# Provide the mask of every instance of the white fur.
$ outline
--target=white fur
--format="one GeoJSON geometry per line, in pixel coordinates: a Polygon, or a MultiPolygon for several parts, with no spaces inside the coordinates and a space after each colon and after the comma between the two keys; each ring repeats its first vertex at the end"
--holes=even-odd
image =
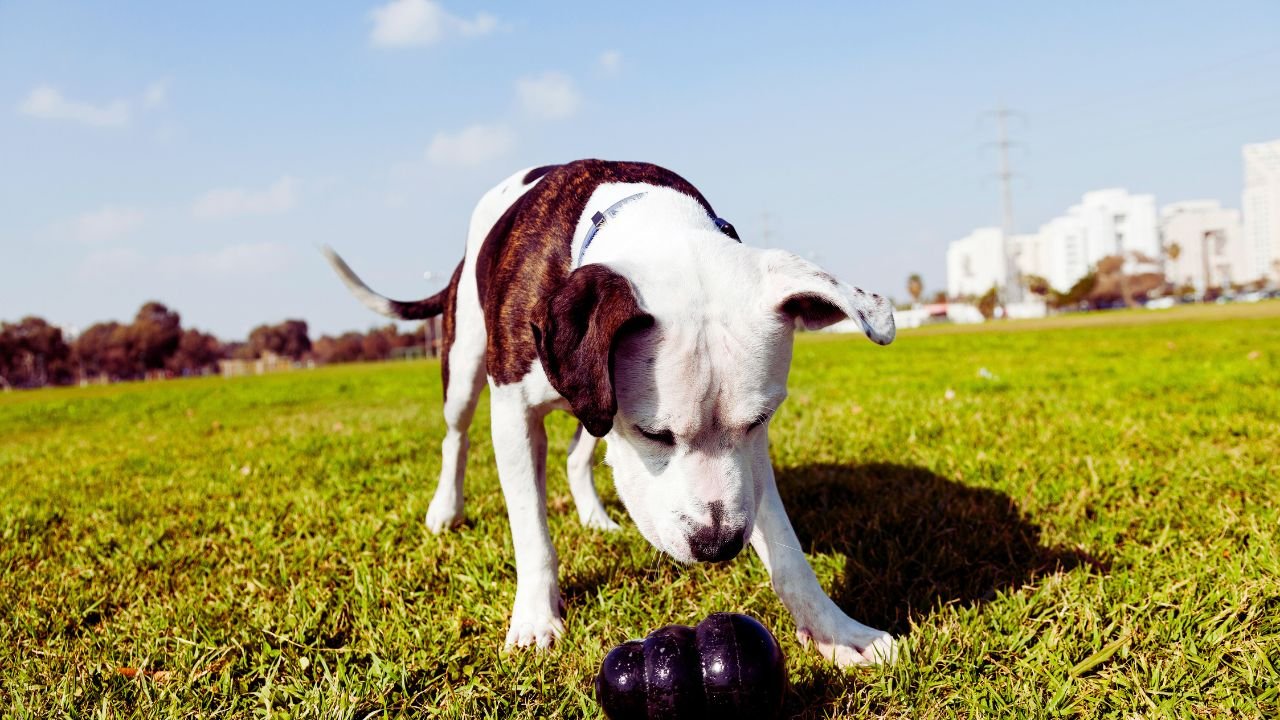
{"type": "Polygon", "coordinates": [[[558,585],[558,559],[548,531],[546,497],[546,466],[547,440],[543,418],[553,409],[564,409],[566,405],[549,383],[539,363],[518,383],[499,386],[490,381],[493,443],[500,481],[507,507],[517,567],[517,588],[506,645],[546,647],[564,631],[558,585]]]}
{"type": "MultiPolygon", "coordinates": [[[[771,415],[785,398],[794,323],[777,311],[782,300],[796,294],[820,297],[850,316],[860,315],[869,335],[881,343],[892,339],[892,321],[882,300],[830,282],[818,269],[791,254],[750,248],[722,235],[695,199],[667,188],[614,183],[596,189],[579,220],[573,246],[575,259],[594,213],[633,193],[646,191],[598,230],[583,264],[603,263],[630,280],[644,309],[655,317],[655,328],[629,337],[617,347],[613,369],[618,408],[606,450],[619,494],[643,535],[657,548],[684,562],[694,561],[689,533],[711,524],[710,504],[722,504],[722,526],[742,530],[768,569],[776,591],[795,619],[798,637],[841,665],[870,663],[893,658],[893,638],[848,618],[821,589],[782,507],[768,455],[767,421],[753,427],[753,420],[771,415]],[[638,428],[671,430],[676,441],[672,448],[642,436],[638,428]]],[[[558,561],[547,527],[545,414],[567,407],[537,362],[520,382],[503,386],[490,382],[494,449],[509,515],[517,567],[517,590],[506,645],[545,647],[564,632],[557,577],[558,561]]],[[[491,226],[524,191],[522,170],[484,196],[473,215],[458,296],[457,336],[449,355],[450,371],[441,480],[426,519],[434,532],[462,521],[467,434],[483,376],[485,333],[475,280],[475,258],[491,226]]],[[[591,472],[595,439],[579,430],[569,451],[568,474],[580,521],[593,528],[616,529],[596,495],[591,472]]]]}

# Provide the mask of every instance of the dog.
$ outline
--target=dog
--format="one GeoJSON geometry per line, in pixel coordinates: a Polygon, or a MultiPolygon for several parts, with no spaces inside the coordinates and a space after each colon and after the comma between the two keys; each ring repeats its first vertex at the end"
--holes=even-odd
{"type": "Polygon", "coordinates": [[[471,216],[464,258],[442,292],[417,302],[394,301],[371,291],[330,247],[322,250],[350,291],[366,306],[393,319],[416,320],[443,314],[442,368],[446,425],[439,482],[425,519],[436,534],[457,526],[464,518],[463,487],[470,425],[483,384],[490,388],[493,447],[513,538],[518,583],[505,646],[545,648],[564,632],[556,554],[547,526],[545,416],[554,409],[570,411],[580,423],[568,451],[568,481],[581,523],[600,530],[619,530],[602,505],[593,485],[593,455],[599,438],[607,439],[606,456],[618,494],[642,535],[656,548],[683,563],[728,561],[749,542],[771,575],[771,584],[795,621],[797,638],[841,666],[891,661],[896,653],[892,636],[849,618],[823,591],[801,548],[780,499],[768,451],[768,423],[785,398],[795,329],[818,329],[848,318],[856,320],[870,340],[885,346],[896,335],[891,306],[887,299],[840,282],[816,266],[789,252],[748,247],[694,186],[669,170],[648,163],[583,160],[518,171],[482,197],[471,216]]]}

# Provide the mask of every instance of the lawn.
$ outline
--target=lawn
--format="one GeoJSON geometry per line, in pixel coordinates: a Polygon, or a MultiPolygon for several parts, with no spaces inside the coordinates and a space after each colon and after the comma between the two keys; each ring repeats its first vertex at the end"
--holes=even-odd
{"type": "Polygon", "coordinates": [[[797,344],[790,398],[770,427],[782,497],[821,581],[852,616],[905,637],[903,657],[892,667],[840,671],[802,650],[758,560],[748,552],[727,565],[683,567],[657,554],[625,519],[603,467],[597,482],[623,532],[611,536],[583,529],[573,511],[563,470],[572,419],[552,416],[549,502],[567,611],[567,635],[549,652],[500,653],[515,582],[510,538],[483,407],[473,430],[466,526],[437,538],[421,522],[437,478],[442,427],[438,367],[430,362],[343,366],[278,375],[0,394],[0,715],[7,717],[597,717],[589,683],[608,648],[668,623],[692,624],[714,610],[747,611],[774,629],[789,659],[788,711],[800,717],[1277,716],[1280,698],[1280,302],[1249,306],[1128,312],[972,329],[904,331],[888,349],[851,336],[804,336],[797,344]]]}

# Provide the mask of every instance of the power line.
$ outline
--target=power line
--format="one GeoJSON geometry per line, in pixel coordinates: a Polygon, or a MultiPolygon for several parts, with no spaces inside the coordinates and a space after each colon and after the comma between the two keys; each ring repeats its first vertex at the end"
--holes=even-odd
{"type": "Polygon", "coordinates": [[[1012,181],[1015,176],[1009,158],[1009,148],[1017,144],[1009,139],[1008,124],[1009,118],[1021,118],[1025,125],[1025,116],[1002,105],[987,114],[996,118],[998,138],[994,144],[998,148],[999,168],[997,174],[1001,187],[1002,223],[1004,255],[1006,266],[1006,285],[1004,292],[1006,304],[1021,302],[1023,298],[1021,277],[1018,265],[1018,250],[1013,239],[1015,230],[1012,188],[1012,181]]]}

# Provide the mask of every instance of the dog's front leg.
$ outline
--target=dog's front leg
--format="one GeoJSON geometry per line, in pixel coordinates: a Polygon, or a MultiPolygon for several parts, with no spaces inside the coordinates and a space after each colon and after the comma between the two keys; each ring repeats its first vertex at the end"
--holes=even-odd
{"type": "Polygon", "coordinates": [[[895,653],[894,640],[889,634],[866,626],[847,616],[823,590],[802,549],[779,496],[771,465],[766,462],[759,469],[765,471],[766,481],[751,540],[751,544],[769,571],[773,587],[795,620],[797,639],[807,647],[812,643],[820,654],[841,666],[874,664],[893,661],[895,653]]]}
{"type": "Polygon", "coordinates": [[[545,481],[547,442],[542,413],[528,406],[518,385],[491,387],[491,420],[494,449],[500,481],[508,511],[516,561],[517,581],[515,600],[505,645],[547,647],[563,633],[558,584],[558,560],[548,530],[545,481]]]}

